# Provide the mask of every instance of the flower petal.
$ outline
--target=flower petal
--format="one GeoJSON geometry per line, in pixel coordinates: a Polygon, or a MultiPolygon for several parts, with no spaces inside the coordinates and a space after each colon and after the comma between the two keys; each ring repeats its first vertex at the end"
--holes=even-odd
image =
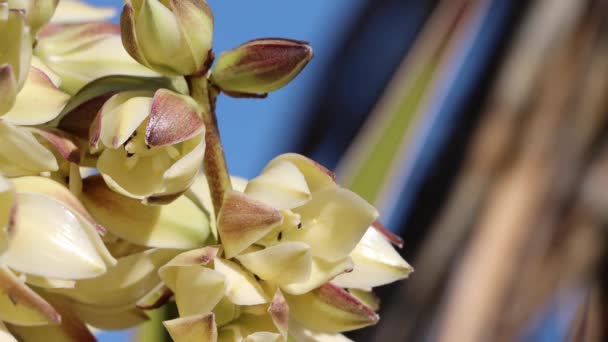
{"type": "Polygon", "coordinates": [[[173,163],[164,173],[162,177],[163,182],[162,189],[146,199],[148,203],[158,203],[163,204],[168,203],[176,196],[186,191],[192,184],[201,167],[203,161],[205,150],[205,141],[202,135],[200,135],[181,143],[182,157],[173,163]],[[163,201],[161,197],[169,197],[170,201],[163,201]]]}
{"type": "Polygon", "coordinates": [[[213,261],[219,251],[217,247],[206,247],[182,253],[174,258],[164,266],[159,269],[159,274],[164,283],[174,292],[177,305],[181,316],[185,316],[210,312],[219,302],[224,296],[226,285],[225,275],[203,266],[213,261]]]}
{"type": "Polygon", "coordinates": [[[32,134],[24,128],[16,127],[4,120],[0,119],[0,149],[0,173],[9,177],[38,174],[45,171],[57,171],[58,165],[55,156],[41,144],[40,144],[32,134]]]}
{"type": "Polygon", "coordinates": [[[22,341],[72,341],[93,342],[97,340],[88,328],[65,300],[61,298],[52,297],[48,299],[58,310],[61,314],[61,320],[60,324],[47,325],[28,327],[23,327],[15,325],[11,327],[11,331],[22,341]]]}
{"type": "Polygon", "coordinates": [[[0,323],[0,341],[7,342],[17,342],[17,341],[14,336],[10,333],[5,325],[1,322],[0,323]]]}
{"type": "Polygon", "coordinates": [[[238,255],[237,254],[236,259],[254,274],[264,280],[271,281],[280,284],[287,284],[304,282],[309,279],[311,272],[312,259],[309,246],[301,242],[285,242],[254,252],[238,255]]]}
{"type": "Polygon", "coordinates": [[[338,275],[346,272],[352,270],[353,264],[350,258],[345,258],[335,262],[330,262],[317,258],[312,258],[312,266],[309,278],[304,282],[282,285],[281,288],[287,293],[296,295],[303,294],[317,288],[332,279],[338,275]]]}
{"type": "Polygon", "coordinates": [[[157,309],[161,307],[165,304],[173,297],[173,293],[164,283],[160,283],[154,288],[139,300],[136,302],[136,307],[143,310],[150,310],[157,309]]]}
{"type": "MultiPolygon", "coordinates": [[[[16,188],[17,192],[22,193],[26,193],[41,194],[49,197],[54,200],[59,202],[64,205],[72,211],[76,213],[89,223],[90,225],[95,226],[95,230],[100,234],[105,233],[105,228],[98,223],[85,208],[78,198],[65,187],[59,183],[51,179],[44,177],[27,176],[11,179],[16,188]]],[[[110,261],[111,265],[116,261],[110,261]]]]}
{"type": "Polygon", "coordinates": [[[335,174],[317,162],[302,155],[294,153],[287,153],[278,156],[269,162],[266,168],[271,168],[277,163],[284,161],[289,162],[297,166],[304,176],[311,192],[314,192],[328,186],[336,186],[335,179],[336,178],[335,174]]]}
{"type": "Polygon", "coordinates": [[[161,282],[157,272],[159,268],[176,255],[176,251],[164,249],[149,249],[142,252],[119,258],[116,266],[109,268],[106,273],[95,278],[77,281],[74,289],[53,290],[53,292],[62,294],[76,301],[86,304],[91,304],[101,306],[120,306],[129,305],[133,307],[136,302],[147,294],[161,282]]]}
{"type": "Polygon", "coordinates": [[[149,318],[146,313],[130,304],[121,306],[108,306],[85,304],[77,302],[73,302],[71,305],[75,313],[84,321],[89,325],[99,329],[108,330],[121,330],[135,327],[149,320],[149,318]]]}
{"type": "Polygon", "coordinates": [[[73,280],[55,279],[43,277],[32,275],[26,275],[26,283],[37,287],[50,289],[65,288],[74,288],[76,282],[73,280]]]}
{"type": "Polygon", "coordinates": [[[2,118],[16,125],[36,125],[48,122],[58,116],[68,101],[70,96],[57,88],[46,74],[41,70],[31,66],[28,76],[23,88],[18,93],[13,106],[2,118]]]}
{"type": "Polygon", "coordinates": [[[150,247],[188,249],[200,247],[207,241],[210,235],[209,228],[209,217],[185,196],[180,197],[171,203],[163,206],[144,205],[138,200],[121,195],[109,189],[99,175],[84,179],[83,184],[82,201],[85,207],[113,234],[123,239],[133,243],[150,247]]]}
{"type": "Polygon", "coordinates": [[[264,291],[253,275],[234,262],[219,258],[214,259],[214,267],[216,271],[224,275],[226,279],[226,291],[225,295],[234,303],[238,305],[254,305],[267,303],[268,299],[264,291]]]}
{"type": "Polygon", "coordinates": [[[189,96],[179,94],[166,89],[159,89],[154,95],[150,114],[150,118],[146,128],[146,133],[145,140],[148,145],[157,147],[174,144],[190,139],[204,132],[204,124],[200,113],[203,109],[189,96]]]}
{"type": "Polygon", "coordinates": [[[175,342],[182,342],[205,341],[213,342],[217,341],[217,329],[214,314],[212,313],[205,313],[194,316],[184,317],[162,322],[163,324],[175,342]]]}
{"type": "Polygon", "coordinates": [[[14,104],[18,89],[15,77],[13,73],[12,65],[8,64],[0,65],[0,116],[10,110],[14,104]]]}
{"type": "Polygon", "coordinates": [[[336,285],[343,287],[365,289],[384,285],[407,277],[414,270],[394,249],[384,236],[375,229],[370,227],[357,246],[350,255],[354,263],[354,268],[352,272],[342,274],[336,277],[333,281],[336,285]]]}
{"type": "Polygon", "coordinates": [[[236,191],[230,191],[226,193],[222,207],[218,216],[218,230],[223,246],[225,249],[226,258],[230,258],[236,255],[267,234],[275,227],[281,224],[283,219],[279,211],[267,205],[236,191]]]}
{"type": "Polygon", "coordinates": [[[98,223],[89,213],[74,194],[65,187],[53,180],[43,177],[33,177],[29,176],[12,179],[18,193],[40,195],[44,196],[50,201],[55,201],[69,209],[82,223],[82,228],[87,235],[99,254],[103,259],[107,265],[115,265],[117,260],[111,255],[101,239],[100,234],[105,234],[105,228],[98,223]]]}
{"type": "Polygon", "coordinates": [[[43,195],[28,193],[17,194],[19,208],[15,217],[15,233],[10,242],[9,247],[3,257],[6,264],[17,271],[53,278],[68,279],[78,279],[95,277],[106,272],[106,266],[94,243],[89,237],[83,226],[87,224],[61,204],[43,195]]]}
{"type": "Polygon", "coordinates": [[[286,209],[291,209],[303,205],[311,199],[311,194],[303,174],[300,171],[293,163],[286,161],[277,161],[270,166],[265,168],[261,175],[248,182],[245,193],[253,198],[262,202],[279,210],[286,209]]]}
{"type": "Polygon", "coordinates": [[[8,241],[12,231],[14,222],[14,216],[16,212],[15,191],[13,184],[4,177],[0,176],[0,256],[8,247],[8,241]]]}
{"type": "Polygon", "coordinates": [[[221,273],[202,266],[181,267],[177,272],[176,283],[174,288],[172,288],[175,294],[176,303],[181,316],[186,316],[209,312],[215,307],[224,296],[227,286],[226,277],[221,273]]]}
{"type": "Polygon", "coordinates": [[[97,163],[97,168],[102,174],[107,185],[113,190],[127,196],[143,200],[148,197],[161,191],[163,187],[164,177],[164,173],[170,168],[173,161],[167,153],[155,153],[143,156],[138,156],[136,162],[132,165],[129,164],[129,157],[124,149],[105,149],[101,154],[97,163]]]}
{"type": "Polygon", "coordinates": [[[111,7],[93,7],[81,1],[75,0],[61,0],[59,3],[51,20],[52,23],[63,24],[77,23],[97,21],[103,21],[111,19],[115,14],[115,9],[111,7]]]}
{"type": "Polygon", "coordinates": [[[71,94],[75,94],[87,84],[92,81],[110,75],[129,75],[147,77],[154,77],[158,74],[135,61],[125,50],[121,42],[120,29],[118,25],[104,22],[76,25],[62,26],[58,29],[52,30],[48,29],[43,31],[35,47],[35,54],[52,70],[62,78],[61,88],[71,94]]]}
{"type": "Polygon", "coordinates": [[[287,339],[288,330],[289,326],[289,307],[281,291],[277,290],[267,310],[271,317],[276,327],[284,338],[287,339]]]}
{"type": "Polygon", "coordinates": [[[287,295],[285,296],[290,309],[291,316],[302,325],[319,332],[332,333],[348,331],[375,324],[379,318],[377,314],[370,308],[362,303],[343,289],[329,283],[309,293],[299,296],[287,295]]]}
{"type": "Polygon", "coordinates": [[[284,341],[283,337],[280,334],[268,332],[261,331],[263,332],[256,332],[245,337],[244,342],[280,342],[284,341]]]}
{"type": "Polygon", "coordinates": [[[345,189],[334,187],[329,187],[318,191],[313,196],[312,200],[303,206],[293,210],[302,216],[302,228],[287,230],[284,234],[285,241],[302,241],[311,246],[313,256],[323,258],[329,261],[337,261],[347,256],[355,247],[371,224],[378,216],[376,209],[359,196],[345,189]]]}
{"type": "Polygon", "coordinates": [[[57,324],[61,321],[61,317],[54,307],[39,295],[28,287],[22,280],[16,277],[14,273],[5,266],[0,266],[0,289],[2,290],[0,294],[0,320],[10,323],[29,326],[34,325],[45,325],[51,323],[57,324]]]}
{"type": "Polygon", "coordinates": [[[30,128],[31,132],[41,137],[54,147],[61,156],[67,161],[78,164],[80,163],[81,152],[80,148],[77,144],[77,140],[73,137],[66,133],[57,129],[45,127],[46,128],[38,128],[34,127],[30,128]]]}
{"type": "Polygon", "coordinates": [[[7,63],[11,65],[13,74],[15,78],[18,90],[21,89],[27,77],[32,55],[32,40],[30,28],[27,24],[25,16],[22,11],[14,9],[10,9],[5,0],[0,6],[0,14],[3,18],[2,19],[1,33],[3,38],[3,43],[0,47],[0,65],[7,63]]]}
{"type": "Polygon", "coordinates": [[[101,117],[100,134],[101,140],[106,147],[117,148],[127,141],[138,127],[148,116],[150,112],[152,104],[152,98],[148,96],[150,92],[142,91],[127,91],[112,96],[103,106],[100,112],[101,117]]]}

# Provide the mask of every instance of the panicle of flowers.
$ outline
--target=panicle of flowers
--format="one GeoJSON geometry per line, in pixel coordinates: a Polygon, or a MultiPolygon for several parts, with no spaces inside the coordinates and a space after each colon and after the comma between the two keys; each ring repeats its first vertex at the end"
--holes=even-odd
{"type": "Polygon", "coordinates": [[[256,179],[246,180],[229,175],[217,127],[216,100],[218,96],[261,98],[291,82],[312,58],[312,48],[305,42],[279,38],[255,39],[213,57],[213,14],[206,0],[125,0],[119,26],[105,21],[114,15],[113,9],[92,7],[77,0],[0,0],[0,251],[0,335],[4,340],[35,341],[46,340],[95,341],[94,329],[116,330],[134,327],[148,319],[147,312],[174,300],[180,315],[163,322],[174,341],[347,341],[341,333],[377,323],[379,304],[371,289],[407,277],[412,270],[390,243],[401,241],[380,225],[376,209],[359,196],[336,183],[333,173],[302,155],[287,153],[272,159],[256,179]]]}

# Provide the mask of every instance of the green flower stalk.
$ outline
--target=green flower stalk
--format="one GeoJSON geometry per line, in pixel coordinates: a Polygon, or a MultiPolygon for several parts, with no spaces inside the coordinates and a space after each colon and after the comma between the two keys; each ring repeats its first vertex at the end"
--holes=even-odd
{"type": "Polygon", "coordinates": [[[95,341],[94,329],[115,330],[131,328],[148,320],[147,312],[175,300],[179,316],[169,317],[163,324],[174,341],[326,341],[347,340],[341,333],[378,323],[378,304],[371,289],[407,277],[412,270],[390,243],[398,240],[379,225],[377,209],[354,193],[338,185],[332,172],[302,155],[285,153],[271,160],[258,176],[250,180],[229,176],[217,122],[216,104],[218,96],[262,97],[290,83],[313,57],[309,44],[284,38],[256,39],[219,55],[213,66],[212,34],[214,18],[205,0],[126,0],[119,26],[103,22],[112,12],[72,0],[0,1],[0,151],[0,338],[9,341],[95,341]]]}

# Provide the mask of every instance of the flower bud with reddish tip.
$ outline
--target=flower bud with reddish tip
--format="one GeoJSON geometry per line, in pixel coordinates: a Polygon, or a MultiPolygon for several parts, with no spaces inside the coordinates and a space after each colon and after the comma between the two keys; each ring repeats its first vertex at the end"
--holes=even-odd
{"type": "Polygon", "coordinates": [[[259,39],[250,41],[234,49],[221,53],[216,62],[211,78],[212,82],[225,92],[229,94],[262,94],[276,90],[288,84],[303,69],[313,56],[312,48],[305,42],[293,40],[273,38],[259,39]]]}
{"type": "Polygon", "coordinates": [[[123,45],[130,55],[142,64],[160,73],[171,76],[197,74],[207,70],[212,43],[213,17],[210,9],[205,0],[126,0],[121,17],[121,29],[123,45]]]}

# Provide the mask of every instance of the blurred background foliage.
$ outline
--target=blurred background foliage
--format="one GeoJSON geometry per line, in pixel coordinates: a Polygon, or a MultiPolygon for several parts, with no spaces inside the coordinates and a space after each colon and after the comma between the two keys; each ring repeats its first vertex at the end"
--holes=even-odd
{"type": "MultiPolygon", "coordinates": [[[[315,50],[315,59],[294,83],[263,100],[220,99],[218,114],[230,170],[240,176],[253,177],[272,156],[285,151],[301,152],[336,170],[340,181],[375,204],[381,211],[383,224],[406,239],[402,252],[417,270],[408,280],[382,288],[378,294],[382,302],[380,325],[350,334],[355,341],[598,341],[607,337],[608,295],[606,228],[608,217],[608,28],[608,2],[604,0],[545,0],[523,1],[497,0],[353,0],[265,1],[208,0],[216,16],[215,47],[216,53],[257,37],[279,36],[309,41],[315,50]]],[[[163,334],[147,327],[138,334],[143,342],[163,334]]],[[[127,340],[125,333],[101,335],[105,341],[127,340]]],[[[120,8],[119,0],[89,2],[120,8]]]]}

